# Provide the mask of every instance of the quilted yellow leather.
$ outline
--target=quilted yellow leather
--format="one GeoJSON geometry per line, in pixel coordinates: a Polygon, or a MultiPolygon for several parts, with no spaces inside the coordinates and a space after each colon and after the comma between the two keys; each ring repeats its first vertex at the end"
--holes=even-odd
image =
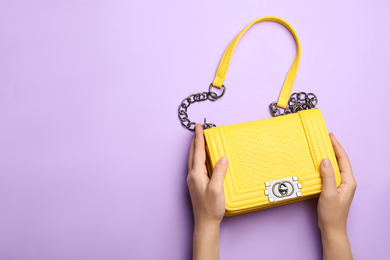
{"type": "Polygon", "coordinates": [[[226,203],[226,217],[294,202],[318,196],[322,187],[322,181],[319,168],[321,160],[326,157],[330,159],[335,172],[337,186],[340,186],[340,175],[337,162],[334,153],[323,118],[319,109],[311,109],[292,114],[261,120],[226,126],[221,126],[204,130],[206,145],[209,172],[211,173],[217,162],[223,155],[229,159],[229,166],[224,181],[224,191],[226,203]],[[301,197],[270,203],[265,193],[265,182],[292,176],[297,176],[299,181],[302,185],[301,197]]]}
{"type": "Polygon", "coordinates": [[[213,81],[212,85],[216,87],[221,88],[225,79],[229,64],[235,48],[239,40],[244,33],[251,27],[255,24],[266,21],[276,22],[286,27],[290,31],[294,38],[296,43],[296,55],[287,75],[281,92],[278,99],[277,106],[285,109],[289,98],[299,65],[301,52],[301,48],[299,39],[297,34],[294,29],[289,23],[282,19],[278,17],[271,16],[267,16],[256,19],[245,28],[232,40],[227,48],[224,53],[219,66],[215,77],[213,81]]]}

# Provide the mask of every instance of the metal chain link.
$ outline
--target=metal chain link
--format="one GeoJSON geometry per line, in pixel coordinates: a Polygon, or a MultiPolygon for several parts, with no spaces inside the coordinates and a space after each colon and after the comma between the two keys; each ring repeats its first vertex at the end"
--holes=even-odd
{"type": "MultiPolygon", "coordinates": [[[[277,102],[272,102],[269,107],[270,108],[270,112],[273,117],[295,113],[302,110],[306,110],[310,109],[315,108],[318,103],[318,100],[316,95],[312,93],[299,92],[297,93],[293,93],[290,97],[286,109],[282,110],[281,108],[277,107],[277,102]]],[[[202,101],[209,100],[214,102],[225,94],[226,89],[224,85],[222,85],[222,93],[219,95],[211,90],[214,85],[210,84],[208,92],[204,92],[193,94],[183,99],[178,109],[178,116],[180,120],[182,125],[186,128],[191,131],[195,131],[195,127],[196,123],[191,121],[188,117],[187,110],[189,106],[193,103],[202,101]]],[[[217,126],[213,123],[207,123],[205,117],[203,125],[203,129],[207,129],[217,126]]]]}
{"type": "Polygon", "coordinates": [[[295,113],[302,110],[306,110],[314,108],[318,104],[318,100],[316,95],[312,93],[298,92],[300,93],[294,93],[290,96],[286,109],[282,110],[281,108],[277,107],[277,102],[272,102],[269,107],[270,108],[270,112],[273,117],[294,113],[295,113]]]}
{"type": "MultiPolygon", "coordinates": [[[[183,100],[179,106],[178,111],[178,116],[180,120],[182,125],[191,131],[195,131],[195,125],[196,123],[191,121],[188,117],[187,110],[188,108],[192,103],[204,101],[206,100],[215,101],[224,95],[226,89],[224,85],[222,85],[222,93],[219,95],[211,90],[213,86],[214,85],[210,84],[208,92],[205,92],[193,94],[183,99],[183,100]]],[[[216,126],[215,124],[211,123],[207,123],[205,117],[203,125],[203,129],[206,129],[211,128],[216,126]]]]}

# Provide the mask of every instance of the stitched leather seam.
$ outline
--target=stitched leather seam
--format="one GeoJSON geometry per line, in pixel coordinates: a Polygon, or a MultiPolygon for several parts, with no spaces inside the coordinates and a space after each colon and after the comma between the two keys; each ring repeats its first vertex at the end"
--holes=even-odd
{"type": "MultiPolygon", "coordinates": [[[[231,171],[228,167],[229,174],[231,179],[231,184],[233,187],[233,193],[235,189],[234,187],[232,169],[231,171]]],[[[218,147],[216,140],[216,138],[214,138],[215,146],[216,144],[217,154],[218,154],[217,156],[218,158],[221,157],[221,153],[218,147]]],[[[230,202],[232,201],[232,197],[228,188],[226,187],[227,192],[227,196],[230,202]]],[[[224,150],[223,140],[221,140],[222,148],[224,150]]],[[[215,165],[217,162],[217,158],[215,161],[215,165]]],[[[221,136],[220,134],[217,136],[221,136]]],[[[224,187],[226,186],[224,183],[224,187]]],[[[220,130],[217,128],[216,128],[216,129],[220,130]]],[[[225,138],[226,140],[226,135],[225,138]]],[[[226,155],[227,157],[227,154],[226,155]]]]}
{"type": "MultiPolygon", "coordinates": [[[[219,150],[217,142],[215,137],[214,136],[214,132],[216,131],[213,131],[213,141],[215,144],[215,145],[217,152],[217,158],[221,157],[220,156],[220,150],[219,150]]],[[[229,202],[231,197],[230,194],[229,189],[226,188],[228,195],[227,193],[229,200],[229,202]]],[[[214,165],[217,163],[216,159],[214,165]]],[[[232,174],[228,174],[231,176],[232,176],[232,174]]],[[[229,169],[228,167],[228,171],[230,171],[229,169]]],[[[219,128],[214,128],[217,129],[219,128]]],[[[223,145],[222,146],[223,148],[223,145]]]]}
{"type": "MultiPolygon", "coordinates": [[[[216,131],[212,131],[212,134],[210,136],[215,145],[215,150],[216,148],[217,155],[216,155],[217,157],[220,156],[220,152],[217,144],[216,137],[214,136],[214,132],[216,131]]],[[[231,196],[228,188],[226,187],[227,192],[227,196],[229,200],[230,202],[231,200],[231,196]]],[[[234,189],[233,181],[232,176],[232,174],[229,174],[232,182],[231,181],[233,188],[234,189]]],[[[213,165],[217,164],[216,163],[215,158],[213,158],[214,162],[213,165]]],[[[230,171],[229,169],[228,167],[228,171],[230,171]]],[[[224,183],[224,187],[226,186],[224,183]]],[[[214,166],[213,169],[215,168],[214,166]]],[[[216,127],[215,129],[217,129],[216,127]]],[[[215,157],[214,155],[213,157],[215,157]]]]}
{"type": "MultiPolygon", "coordinates": [[[[229,190],[226,186],[224,182],[224,186],[226,189],[228,194],[229,202],[231,202],[231,198],[229,190]]],[[[233,179],[232,169],[231,171],[228,166],[228,171],[230,172],[229,174],[231,179],[233,179]]],[[[222,126],[222,129],[224,133],[226,142],[227,142],[227,137],[226,135],[224,126],[222,126]]],[[[222,147],[223,151],[224,149],[225,156],[228,156],[228,154],[226,154],[225,148],[223,144],[222,147]]],[[[234,186],[232,182],[233,188],[233,192],[234,190],[234,186]]],[[[233,156],[230,156],[230,154],[229,152],[229,157],[231,157],[233,156]]],[[[229,148],[227,149],[230,151],[229,148]]]]}
{"type": "MultiPolygon", "coordinates": [[[[313,135],[314,136],[313,139],[315,139],[315,145],[317,148],[315,151],[317,155],[317,159],[318,157],[320,162],[321,161],[323,157],[323,155],[322,150],[320,146],[320,142],[318,136],[322,134],[321,132],[321,128],[316,120],[317,119],[315,115],[313,120],[313,116],[309,115],[307,118],[312,130],[311,133],[315,133],[313,135]],[[316,135],[315,131],[316,132],[318,133],[316,135]]],[[[316,167],[319,171],[320,169],[320,167],[318,163],[316,163],[316,167]]]]}
{"type": "MultiPolygon", "coordinates": [[[[320,169],[319,168],[317,164],[317,161],[321,160],[321,152],[319,151],[320,149],[318,145],[318,141],[317,136],[316,134],[312,135],[312,136],[313,152],[314,153],[316,158],[315,167],[316,169],[320,169]],[[317,147],[318,149],[318,150],[314,148],[317,147]]],[[[308,133],[310,136],[312,132],[315,131],[315,127],[313,125],[313,121],[312,123],[310,115],[307,115],[305,118],[307,125],[310,129],[308,127],[309,132],[308,133]]]]}
{"type": "MultiPolygon", "coordinates": [[[[268,203],[268,199],[265,197],[255,197],[253,198],[236,200],[231,204],[238,204],[241,202],[253,200],[256,200],[260,198],[261,200],[258,205],[263,205],[268,203]]],[[[321,184],[313,184],[315,185],[306,186],[302,189],[301,190],[307,189],[307,188],[319,186],[320,187],[323,185],[321,184]]],[[[319,188],[318,191],[314,191],[310,193],[307,193],[303,194],[304,196],[305,197],[311,194],[319,193],[321,192],[319,188]]],[[[245,209],[248,207],[246,206],[231,206],[231,208],[234,208],[245,209]]],[[[235,210],[231,210],[228,212],[235,212],[235,210]]],[[[287,204],[292,202],[293,201],[289,201],[287,204]]],[[[315,179],[310,179],[313,180],[318,178],[313,178],[315,179]]],[[[244,193],[243,195],[247,194],[248,193],[244,193]]],[[[309,181],[308,179],[307,181],[309,181]]]]}
{"type": "MultiPolygon", "coordinates": [[[[234,171],[232,170],[230,170],[230,174],[229,174],[232,181],[232,183],[231,183],[233,187],[233,192],[235,192],[235,190],[233,182],[233,171],[235,174],[235,170],[234,163],[233,154],[230,153],[231,150],[229,145],[227,135],[226,136],[226,131],[224,126],[222,126],[223,131],[225,136],[225,138],[228,148],[227,148],[229,152],[229,156],[231,159],[232,160],[230,169],[234,169],[234,171]]],[[[229,189],[225,186],[227,186],[225,182],[224,185],[224,186],[228,192],[228,194],[229,202],[233,201],[232,200],[230,196],[229,189]]],[[[228,156],[228,154],[225,155],[228,156]]],[[[229,163],[230,165],[230,162],[229,163]]]]}
{"type": "MultiPolygon", "coordinates": [[[[259,198],[259,197],[253,197],[255,198],[242,199],[236,200],[231,204],[237,204],[241,202],[253,200],[259,199],[259,198]]],[[[304,191],[306,189],[314,187],[321,187],[322,185],[322,183],[318,183],[316,184],[310,185],[306,185],[301,189],[304,191]]],[[[268,201],[265,197],[261,198],[261,196],[260,198],[263,201],[260,201],[261,205],[268,201]]],[[[320,189],[317,190],[319,191],[312,192],[310,193],[306,193],[305,192],[304,197],[309,195],[313,193],[320,192],[320,189]]],[[[318,177],[314,177],[316,178],[311,178],[304,181],[307,182],[308,182],[312,180],[318,180],[318,177]]],[[[255,193],[253,192],[244,192],[246,193],[242,193],[242,195],[245,195],[251,193],[255,193]]],[[[246,206],[237,206],[240,208],[244,207],[246,206]]],[[[263,189],[259,191],[263,191],[266,189],[263,189]]]]}
{"type": "MultiPolygon", "coordinates": [[[[313,118],[309,116],[308,119],[309,120],[311,125],[314,126],[319,129],[318,131],[321,139],[322,139],[322,144],[324,143],[323,140],[323,135],[322,137],[323,132],[320,125],[319,126],[317,118],[315,115],[313,120],[313,118]]],[[[318,152],[320,156],[320,161],[324,158],[322,150],[320,146],[320,142],[319,139],[318,134],[314,134],[314,136],[316,140],[316,144],[318,148],[318,152]]],[[[312,128],[316,129],[314,127],[312,128]]],[[[320,168],[319,165],[318,168],[320,168]]]]}
{"type": "MultiPolygon", "coordinates": [[[[320,137],[322,141],[322,144],[325,149],[325,154],[323,157],[322,150],[323,149],[319,149],[321,159],[326,157],[332,161],[333,165],[338,165],[336,164],[335,164],[334,155],[333,157],[331,151],[329,148],[331,144],[330,143],[325,141],[325,135],[328,133],[324,133],[324,131],[326,128],[326,126],[322,117],[322,115],[321,115],[315,117],[316,123],[318,126],[320,134],[320,137]]],[[[339,175],[337,174],[335,175],[337,181],[339,179],[339,175]]],[[[318,146],[319,146],[318,137],[319,136],[315,135],[317,139],[318,146]]],[[[317,113],[320,113],[319,109],[318,111],[317,109],[317,113]]]]}
{"type": "Polygon", "coordinates": [[[309,192],[305,198],[303,197],[296,198],[292,201],[288,201],[275,204],[269,204],[268,206],[264,206],[260,205],[260,206],[257,205],[249,208],[249,209],[239,210],[232,212],[228,212],[231,213],[225,216],[232,216],[244,213],[253,212],[258,210],[270,208],[278,206],[280,206],[292,203],[293,202],[298,202],[303,201],[307,199],[311,199],[315,198],[319,196],[320,192],[311,192],[310,194],[309,192]]]}
{"type": "MultiPolygon", "coordinates": [[[[266,197],[253,197],[255,198],[241,199],[236,200],[232,201],[231,199],[231,204],[236,204],[245,201],[253,200],[260,199],[264,200],[262,199],[266,197]]],[[[322,186],[321,182],[320,184],[306,185],[301,189],[304,190],[313,187],[320,186],[320,187],[322,186]]],[[[241,196],[248,194],[258,192],[256,191],[252,191],[250,192],[246,192],[239,194],[234,193],[236,194],[234,195],[241,196]]],[[[311,178],[304,181],[307,182],[314,180],[318,180],[318,177],[314,177],[316,178],[311,178]]],[[[257,191],[264,192],[265,189],[260,189],[257,191]]],[[[306,196],[309,194],[305,193],[304,196],[306,196]]],[[[268,200],[265,200],[265,202],[268,202],[268,200]]],[[[244,206],[238,206],[240,208],[244,206]]],[[[318,192],[320,192],[319,190],[318,192]]],[[[263,203],[262,201],[261,203],[263,203]]],[[[229,198],[230,200],[230,197],[229,198]]]]}
{"type": "MultiPolygon", "coordinates": [[[[262,200],[265,199],[265,202],[268,202],[268,198],[267,200],[266,197],[256,197],[252,198],[236,200],[233,202],[231,203],[236,204],[244,201],[255,200],[261,198],[262,200]]],[[[309,188],[318,186],[322,186],[322,183],[318,184],[308,185],[310,186],[305,185],[301,190],[304,190],[309,188]]],[[[312,179],[304,180],[307,182],[312,180],[316,180],[319,178],[310,178],[312,179]]],[[[255,193],[253,192],[245,192],[247,193],[242,193],[242,195],[245,195],[251,193],[255,193]]],[[[306,196],[311,193],[305,193],[304,196],[306,196]]],[[[239,206],[237,207],[241,208],[244,206],[239,206]]],[[[265,190],[261,190],[259,191],[263,191],[265,190]]],[[[320,192],[320,191],[321,190],[317,191],[320,192]]],[[[261,203],[263,203],[262,201],[261,203]]]]}
{"type": "MultiPolygon", "coordinates": [[[[337,168],[338,170],[339,171],[335,171],[336,175],[336,180],[339,184],[340,178],[340,173],[338,168],[338,164],[336,160],[335,161],[335,157],[331,142],[330,141],[329,137],[327,138],[323,135],[321,136],[327,140],[323,140],[325,149],[326,149],[326,153],[330,156],[327,156],[337,168]]],[[[323,117],[320,117],[323,119],[319,121],[322,125],[322,130],[326,130],[326,126],[323,117]]],[[[327,131],[325,133],[327,136],[327,131]]]]}
{"type": "Polygon", "coordinates": [[[314,148],[313,150],[312,144],[309,133],[308,134],[309,129],[307,127],[306,123],[304,119],[304,115],[301,114],[301,112],[298,112],[298,114],[300,117],[301,121],[305,134],[311,155],[312,155],[312,159],[314,168],[315,170],[319,169],[316,167],[314,148]]]}
{"type": "MultiPolygon", "coordinates": [[[[215,143],[215,147],[214,151],[215,149],[217,154],[218,154],[218,148],[216,140],[215,141],[214,131],[211,131],[210,136],[209,134],[211,140],[210,141],[215,143]]],[[[211,156],[210,157],[211,161],[212,159],[211,163],[213,167],[213,171],[214,170],[215,162],[215,156],[211,156]]],[[[215,155],[215,153],[213,154],[215,155]]]]}

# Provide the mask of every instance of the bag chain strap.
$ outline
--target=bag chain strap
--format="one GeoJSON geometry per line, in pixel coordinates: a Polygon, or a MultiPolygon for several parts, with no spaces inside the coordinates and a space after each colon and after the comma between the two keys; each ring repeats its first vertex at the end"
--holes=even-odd
{"type": "Polygon", "coordinates": [[[281,108],[277,107],[277,103],[276,101],[271,103],[269,107],[271,115],[274,117],[298,112],[298,111],[311,109],[316,107],[315,106],[318,104],[318,100],[316,95],[312,93],[298,92],[300,93],[295,93],[291,94],[286,107],[283,112],[281,108]]]}
{"type": "MultiPolygon", "coordinates": [[[[316,95],[312,93],[299,92],[291,94],[286,109],[282,110],[281,108],[277,107],[277,102],[272,102],[269,107],[271,115],[274,117],[298,112],[298,111],[311,109],[315,108],[318,103],[318,100],[316,95]]],[[[214,85],[210,84],[208,92],[204,92],[193,94],[183,99],[178,109],[178,116],[180,120],[182,125],[189,130],[193,132],[195,131],[195,126],[196,122],[192,122],[188,117],[187,110],[189,106],[193,103],[202,101],[209,100],[214,102],[225,94],[226,89],[224,85],[222,85],[222,93],[219,95],[211,90],[214,85]]],[[[205,117],[203,125],[203,129],[206,129],[216,127],[215,123],[207,123],[205,117]]]]}
{"type": "MultiPolygon", "coordinates": [[[[197,102],[208,100],[213,101],[213,102],[223,96],[226,90],[225,86],[223,84],[222,87],[222,93],[219,95],[211,90],[213,86],[214,85],[210,84],[208,92],[205,92],[193,94],[183,99],[183,100],[179,106],[178,111],[178,116],[181,122],[181,124],[189,130],[194,132],[195,130],[195,122],[191,122],[189,118],[188,119],[187,109],[192,103],[197,102]]],[[[212,123],[207,123],[205,118],[204,120],[203,129],[207,129],[209,128],[216,127],[216,125],[212,123]]]]}

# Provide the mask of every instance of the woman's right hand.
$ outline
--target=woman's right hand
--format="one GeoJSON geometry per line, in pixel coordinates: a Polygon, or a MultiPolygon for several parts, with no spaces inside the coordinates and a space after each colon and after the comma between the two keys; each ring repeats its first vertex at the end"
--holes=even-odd
{"type": "Polygon", "coordinates": [[[317,211],[318,213],[318,224],[321,231],[324,253],[324,259],[352,259],[352,256],[346,230],[346,225],[349,211],[357,185],[357,183],[353,175],[352,168],[348,156],[333,134],[331,132],[330,137],[337,160],[341,176],[341,184],[337,189],[334,171],[330,160],[326,158],[322,160],[320,169],[323,183],[322,190],[318,203],[317,211]]]}

